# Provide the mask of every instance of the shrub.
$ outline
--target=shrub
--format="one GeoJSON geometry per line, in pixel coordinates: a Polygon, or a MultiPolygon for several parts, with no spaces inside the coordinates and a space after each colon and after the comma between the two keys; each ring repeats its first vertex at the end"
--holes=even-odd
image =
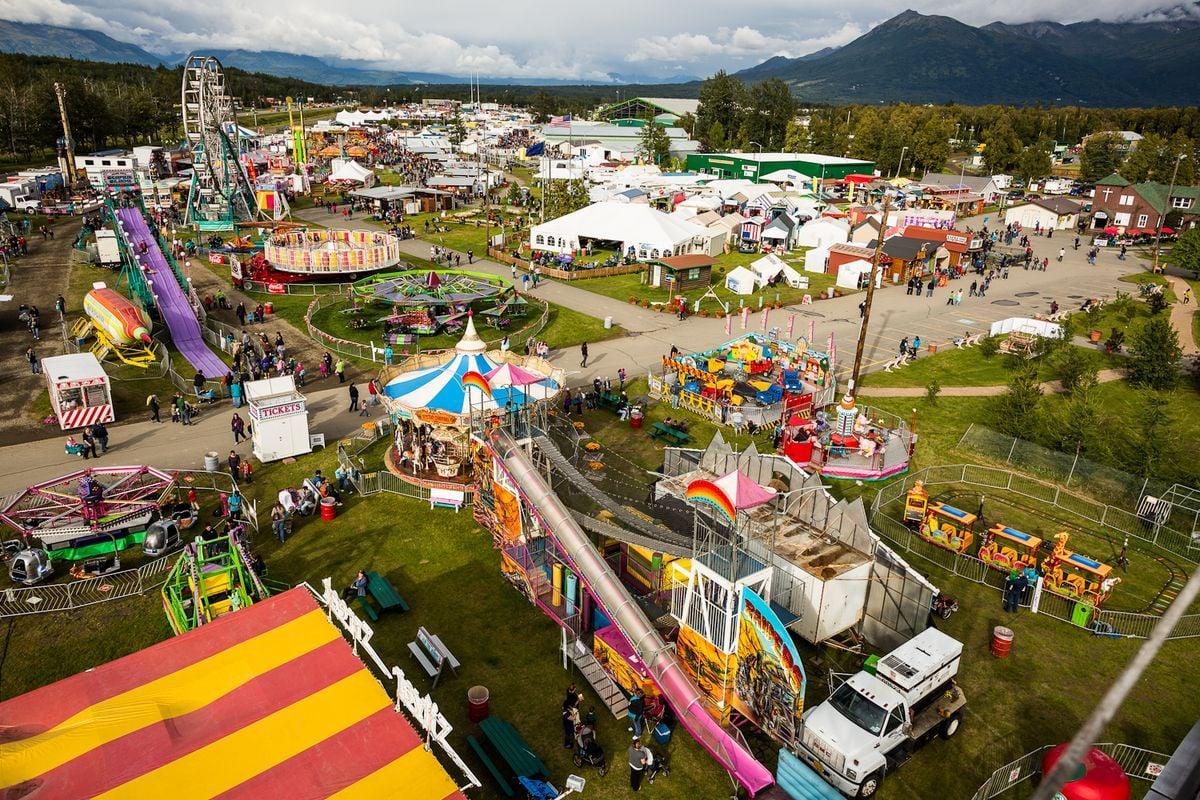
{"type": "Polygon", "coordinates": [[[935,378],[926,385],[926,400],[931,405],[936,405],[938,396],[940,393],[942,388],[939,381],[935,378]]]}
{"type": "Polygon", "coordinates": [[[995,356],[999,349],[1000,342],[998,337],[990,335],[980,339],[979,346],[981,354],[985,359],[989,359],[995,356]]]}
{"type": "Polygon", "coordinates": [[[639,300],[636,296],[631,295],[629,298],[628,302],[631,304],[638,304],[639,300]]]}

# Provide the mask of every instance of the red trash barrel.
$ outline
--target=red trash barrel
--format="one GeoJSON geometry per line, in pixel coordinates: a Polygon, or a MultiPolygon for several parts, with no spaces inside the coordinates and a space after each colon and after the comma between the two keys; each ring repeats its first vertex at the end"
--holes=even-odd
{"type": "Polygon", "coordinates": [[[631,410],[629,418],[631,427],[637,429],[641,428],[643,420],[643,414],[640,410],[635,408],[636,409],[631,410]]]}
{"type": "Polygon", "coordinates": [[[485,719],[489,716],[489,691],[486,687],[480,686],[474,686],[469,689],[467,693],[468,701],[468,717],[471,722],[478,723],[485,719]]]}
{"type": "Polygon", "coordinates": [[[273,303],[269,301],[264,304],[264,314],[273,314],[273,303]]]}
{"type": "Polygon", "coordinates": [[[993,630],[993,634],[991,644],[991,653],[998,658],[1006,658],[1010,652],[1014,636],[1014,632],[1010,629],[1004,626],[996,626],[993,630]]]}
{"type": "Polygon", "coordinates": [[[331,497],[323,497],[320,502],[321,519],[325,521],[331,521],[336,518],[337,508],[337,501],[331,497]]]}

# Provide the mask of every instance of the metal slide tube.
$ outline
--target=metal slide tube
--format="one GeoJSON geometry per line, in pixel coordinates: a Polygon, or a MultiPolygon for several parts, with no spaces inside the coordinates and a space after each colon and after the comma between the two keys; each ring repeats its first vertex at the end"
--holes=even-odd
{"type": "Polygon", "coordinates": [[[525,497],[543,519],[548,529],[606,614],[632,644],[685,728],[752,796],[775,782],[771,773],[746,747],[727,733],[705,708],[701,694],[675,658],[672,649],[662,638],[561,502],[538,473],[527,456],[506,432],[498,429],[490,432],[490,444],[525,497]]]}

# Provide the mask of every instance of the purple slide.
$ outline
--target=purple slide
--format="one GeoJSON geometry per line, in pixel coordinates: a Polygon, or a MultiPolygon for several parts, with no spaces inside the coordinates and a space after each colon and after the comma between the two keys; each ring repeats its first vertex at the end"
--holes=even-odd
{"type": "Polygon", "coordinates": [[[193,367],[209,379],[221,379],[231,369],[209,347],[203,339],[199,323],[183,290],[140,209],[136,208],[116,208],[116,214],[123,226],[122,233],[134,254],[140,253],[142,243],[146,244],[147,250],[145,254],[137,256],[143,272],[151,288],[161,315],[171,335],[175,348],[193,367]]]}

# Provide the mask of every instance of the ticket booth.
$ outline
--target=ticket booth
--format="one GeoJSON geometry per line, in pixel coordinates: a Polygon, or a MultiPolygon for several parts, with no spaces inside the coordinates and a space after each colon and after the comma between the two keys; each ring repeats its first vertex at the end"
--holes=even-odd
{"type": "Polygon", "coordinates": [[[244,385],[252,427],[251,443],[254,456],[264,463],[304,454],[311,452],[306,402],[305,397],[296,390],[294,379],[290,376],[248,382],[244,385]]]}
{"type": "Polygon", "coordinates": [[[85,427],[98,423],[107,423],[116,420],[111,394],[109,379],[98,359],[90,352],[79,353],[43,358],[41,364],[48,388],[51,406],[62,430],[68,430],[85,427]]]}

